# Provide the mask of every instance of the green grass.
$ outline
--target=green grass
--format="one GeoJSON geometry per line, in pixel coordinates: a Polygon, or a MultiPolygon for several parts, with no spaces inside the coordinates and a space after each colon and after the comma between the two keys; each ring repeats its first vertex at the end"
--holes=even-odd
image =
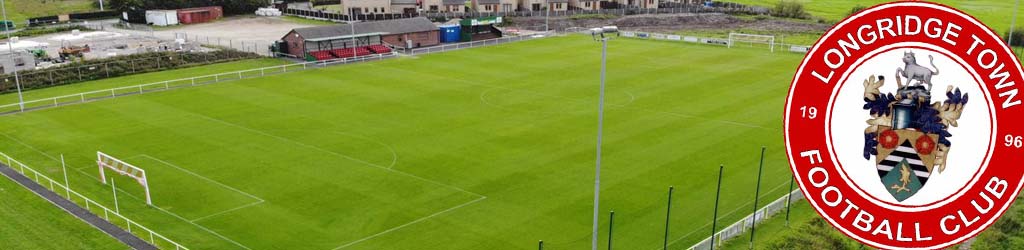
{"type": "MultiPolygon", "coordinates": [[[[48,88],[30,90],[23,92],[24,100],[29,101],[39,99],[113,88],[129,86],[190,77],[207,75],[241,70],[285,64],[290,62],[278,59],[254,59],[252,60],[247,60],[223,63],[212,65],[179,69],[118,77],[60,86],[48,88]]],[[[11,104],[19,102],[16,94],[0,95],[0,104],[11,104]]]]}
{"type": "Polygon", "coordinates": [[[36,17],[75,13],[81,12],[98,11],[92,4],[95,1],[89,0],[6,0],[5,5],[7,11],[8,19],[15,21],[18,28],[25,27],[27,19],[36,17]]]}
{"type": "MultiPolygon", "coordinates": [[[[112,204],[109,188],[96,182],[95,152],[99,150],[124,158],[148,170],[156,208],[143,207],[140,187],[118,175],[116,182],[124,192],[119,203],[124,213],[193,249],[242,249],[230,240],[253,249],[332,249],[347,245],[347,249],[533,249],[543,239],[549,249],[577,249],[589,247],[600,48],[590,37],[572,36],[315,70],[108,100],[0,117],[0,149],[36,167],[55,172],[57,155],[65,154],[72,169],[72,185],[105,204],[112,204]]],[[[616,210],[615,245],[631,249],[655,249],[661,245],[667,186],[677,187],[672,223],[673,250],[687,247],[705,237],[710,225],[718,164],[726,165],[719,225],[728,225],[749,213],[760,146],[769,147],[761,200],[770,200],[784,195],[789,175],[781,139],[779,117],[792,71],[802,55],[755,49],[729,49],[680,43],[619,39],[610,44],[601,211],[616,210]]],[[[607,215],[601,215],[602,242],[606,242],[607,215]]]]}
{"type": "Polygon", "coordinates": [[[119,242],[82,221],[74,217],[28,190],[5,177],[0,176],[0,221],[3,221],[3,225],[0,229],[0,241],[3,249],[129,249],[129,247],[119,242]]]}
{"type": "MultiPolygon", "coordinates": [[[[1009,29],[1013,15],[1015,2],[1006,0],[933,0],[933,1],[954,7],[974,16],[1000,33],[1004,33],[1009,29]]],[[[807,12],[813,15],[833,22],[841,20],[847,16],[853,7],[858,6],[863,6],[868,7],[890,1],[878,0],[797,0],[795,1],[803,3],[807,12]]],[[[774,7],[780,0],[729,0],[729,2],[733,2],[751,5],[757,5],[769,7],[774,7]]],[[[1024,24],[1024,15],[1020,15],[1017,20],[1017,24],[1024,24]]]]}

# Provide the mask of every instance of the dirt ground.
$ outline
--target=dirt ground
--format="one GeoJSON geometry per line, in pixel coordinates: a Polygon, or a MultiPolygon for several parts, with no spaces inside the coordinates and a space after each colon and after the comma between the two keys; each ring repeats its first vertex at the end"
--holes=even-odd
{"type": "Polygon", "coordinates": [[[188,34],[190,38],[196,36],[203,37],[218,38],[228,40],[267,43],[279,40],[288,32],[295,28],[310,27],[315,25],[297,23],[286,20],[280,17],[266,17],[246,16],[244,17],[229,17],[215,22],[198,24],[182,25],[154,30],[154,34],[161,38],[175,38],[175,33],[181,33],[188,34]]]}
{"type": "MultiPolygon", "coordinates": [[[[668,32],[688,30],[751,29],[763,30],[767,32],[775,31],[792,32],[823,32],[832,26],[825,24],[821,24],[771,19],[759,20],[755,19],[751,20],[738,18],[730,15],[719,13],[686,13],[680,14],[638,15],[625,16],[609,19],[571,19],[567,17],[551,17],[548,24],[553,28],[583,27],[588,28],[613,25],[630,30],[656,32],[668,32]]],[[[544,27],[544,17],[514,17],[512,22],[521,27],[544,27]]]]}
{"type": "Polygon", "coordinates": [[[21,38],[14,46],[18,49],[44,49],[50,57],[57,57],[59,49],[64,46],[90,46],[91,52],[84,53],[85,59],[90,59],[103,58],[120,55],[126,55],[149,51],[153,51],[161,49],[165,47],[169,49],[176,49],[177,45],[172,41],[159,39],[138,34],[132,34],[121,32],[117,30],[101,30],[97,31],[64,32],[51,34],[35,37],[21,38]]]}

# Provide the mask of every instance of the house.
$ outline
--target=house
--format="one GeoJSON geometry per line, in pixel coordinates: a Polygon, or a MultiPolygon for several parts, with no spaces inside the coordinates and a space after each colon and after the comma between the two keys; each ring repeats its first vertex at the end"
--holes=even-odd
{"type": "Polygon", "coordinates": [[[547,0],[548,4],[549,7],[551,11],[564,11],[568,10],[569,6],[569,0],[547,0]]]}
{"type": "Polygon", "coordinates": [[[465,12],[465,0],[423,0],[423,10],[429,12],[440,12],[457,13],[461,13],[465,12]]]}
{"type": "Polygon", "coordinates": [[[597,10],[601,9],[600,4],[600,0],[569,0],[569,4],[572,9],[577,10],[597,10]]]}
{"type": "Polygon", "coordinates": [[[341,0],[341,6],[344,11],[345,9],[345,14],[352,15],[358,15],[379,14],[392,13],[391,8],[392,4],[388,1],[376,0],[341,0]]]}
{"type": "Polygon", "coordinates": [[[543,11],[546,0],[519,0],[519,11],[543,11]]]}
{"type": "Polygon", "coordinates": [[[390,0],[390,7],[391,13],[396,14],[410,14],[408,15],[416,14],[418,11],[417,0],[390,0]]]}
{"type": "Polygon", "coordinates": [[[471,2],[474,10],[477,12],[486,13],[511,12],[516,10],[516,4],[515,0],[472,0],[471,2]]]}
{"type": "Polygon", "coordinates": [[[614,0],[620,6],[628,8],[640,8],[653,9],[657,9],[659,4],[659,0],[614,0]]]}
{"type": "Polygon", "coordinates": [[[319,26],[294,29],[289,32],[281,39],[285,44],[281,51],[299,58],[307,58],[310,52],[319,52],[344,49],[368,47],[376,45],[387,44],[397,47],[411,48],[436,45],[440,43],[440,35],[438,27],[424,17],[409,18],[326,26],[319,26]]]}

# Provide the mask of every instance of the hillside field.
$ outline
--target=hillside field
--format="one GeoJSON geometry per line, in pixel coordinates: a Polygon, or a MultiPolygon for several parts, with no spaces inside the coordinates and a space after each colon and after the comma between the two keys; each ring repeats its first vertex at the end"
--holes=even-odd
{"type": "MultiPolygon", "coordinates": [[[[112,207],[111,189],[97,181],[96,151],[103,151],[146,169],[150,179],[155,207],[144,207],[141,187],[128,178],[111,174],[118,185],[122,213],[193,249],[535,249],[538,240],[545,240],[545,249],[577,249],[589,247],[593,192],[600,44],[585,36],[569,36],[278,75],[92,102],[0,117],[0,150],[52,175],[59,174],[59,154],[64,154],[71,169],[71,186],[112,207]]],[[[676,186],[671,225],[672,250],[686,248],[710,234],[718,165],[725,164],[719,226],[727,225],[750,213],[761,145],[768,147],[761,199],[764,204],[785,194],[790,176],[780,135],[783,100],[800,54],[771,53],[766,49],[741,49],[621,38],[610,43],[601,198],[601,245],[607,243],[607,211],[616,210],[614,245],[631,249],[659,249],[662,241],[667,187],[676,186]]]]}
{"type": "Polygon", "coordinates": [[[81,12],[98,11],[93,5],[94,0],[7,0],[5,3],[8,19],[15,21],[18,28],[25,27],[27,19],[35,17],[75,13],[81,12]]]}
{"type": "MultiPolygon", "coordinates": [[[[1000,34],[1003,34],[1009,30],[1015,9],[1015,1],[1005,0],[932,0],[929,2],[935,2],[947,5],[961,10],[973,16],[989,26],[1000,34]]],[[[837,22],[845,18],[855,6],[859,6],[868,7],[892,1],[876,0],[785,0],[802,3],[808,13],[831,22],[837,22]]],[[[726,2],[731,2],[769,7],[773,7],[778,4],[781,0],[729,0],[726,2]]],[[[1016,23],[1018,27],[1024,24],[1024,13],[1020,13],[1017,17],[1016,23]]]]}

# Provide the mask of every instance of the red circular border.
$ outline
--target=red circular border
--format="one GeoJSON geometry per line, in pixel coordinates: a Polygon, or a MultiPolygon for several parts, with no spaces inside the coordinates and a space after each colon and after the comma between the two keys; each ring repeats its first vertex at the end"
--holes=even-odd
{"type": "MultiPolygon", "coordinates": [[[[840,178],[835,160],[830,157],[824,118],[812,119],[801,118],[800,107],[824,107],[830,104],[832,90],[840,85],[835,83],[856,59],[885,45],[906,42],[919,42],[931,44],[961,55],[968,64],[984,77],[991,71],[980,68],[975,57],[965,54],[972,42],[971,35],[977,36],[986,43],[982,48],[993,49],[1010,74],[1010,81],[1024,85],[1020,63],[1002,40],[973,17],[944,5],[922,2],[899,2],[879,5],[865,10],[838,24],[819,40],[806,57],[794,77],[784,115],[784,129],[787,152],[792,169],[805,195],[816,211],[842,232],[863,243],[880,248],[939,248],[953,245],[977,234],[1002,215],[1019,193],[1024,175],[1024,169],[1014,165],[1024,160],[1022,150],[996,144],[991,153],[990,167],[978,175],[978,181],[968,188],[964,195],[943,206],[920,212],[902,212],[886,209],[861,196],[840,178]],[[956,46],[926,36],[924,31],[916,35],[888,36],[869,45],[861,44],[861,49],[851,52],[843,66],[835,70],[835,74],[829,83],[823,83],[811,72],[831,72],[823,60],[826,50],[819,50],[822,46],[837,47],[837,42],[848,34],[855,34],[861,25],[876,26],[875,21],[884,18],[902,17],[910,13],[924,20],[935,18],[942,20],[943,27],[951,22],[961,27],[956,46]],[[989,193],[984,189],[994,176],[1007,182],[1006,187],[1001,197],[988,196],[995,204],[986,214],[980,216],[970,201],[979,197],[979,193],[989,193]],[[845,217],[841,216],[848,207],[844,201],[833,207],[822,203],[823,190],[833,186],[851,203],[857,206],[857,210],[851,210],[845,217]],[[868,232],[857,229],[853,224],[859,210],[866,211],[875,217],[868,232]],[[820,188],[814,186],[805,178],[812,169],[820,169],[829,175],[828,183],[820,188]],[[942,217],[955,216],[954,222],[960,224],[958,232],[948,235],[942,232],[939,225],[942,217]],[[894,239],[871,233],[883,219],[888,221],[894,239]],[[812,165],[800,152],[818,149],[821,161],[812,165]],[[915,241],[915,223],[919,223],[920,235],[932,240],[915,241]],[[978,220],[968,226],[962,222],[958,210],[969,220],[978,215],[978,220]],[[912,238],[910,241],[898,241],[896,235],[912,238]],[[897,229],[899,223],[903,223],[902,230],[897,229]]],[[[1002,99],[992,100],[994,112],[993,134],[996,139],[1006,135],[1024,135],[1024,104],[1004,109],[1000,106],[1002,99]]],[[[987,80],[982,87],[991,94],[1000,92],[987,80]]],[[[1024,98],[1024,93],[1019,93],[1017,100],[1024,98]]],[[[985,200],[978,199],[982,205],[985,200]]]]}

